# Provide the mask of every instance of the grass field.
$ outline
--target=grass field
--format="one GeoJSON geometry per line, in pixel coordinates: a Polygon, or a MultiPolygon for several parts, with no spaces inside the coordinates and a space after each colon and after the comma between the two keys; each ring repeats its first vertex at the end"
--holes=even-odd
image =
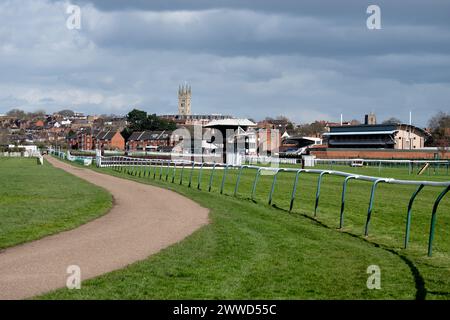
{"type": "MultiPolygon", "coordinates": [[[[324,176],[317,219],[312,218],[317,180],[317,175],[307,174],[301,176],[293,213],[287,213],[293,181],[293,173],[280,173],[274,195],[274,207],[266,205],[273,176],[260,176],[254,203],[249,199],[255,171],[244,170],[237,197],[232,197],[238,170],[229,170],[223,195],[218,194],[224,170],[216,170],[211,192],[206,191],[211,171],[204,170],[201,181],[201,190],[196,190],[199,170],[193,170],[192,188],[187,187],[191,170],[185,168],[183,185],[179,185],[180,169],[175,172],[175,183],[170,183],[173,171],[168,171],[166,183],[166,168],[159,181],[159,168],[156,168],[156,180],[152,179],[155,171],[132,170],[132,175],[105,168],[94,170],[172,189],[211,209],[211,223],[185,240],[144,261],[134,264],[127,268],[84,282],[82,291],[59,290],[49,294],[43,298],[116,298],[135,299],[158,298],[165,299],[188,298],[230,298],[357,299],[389,298],[402,299],[447,299],[450,295],[450,238],[449,221],[450,196],[443,199],[440,206],[432,259],[426,256],[427,243],[432,203],[442,188],[425,188],[418,197],[414,206],[409,249],[402,250],[407,203],[415,187],[381,184],[377,191],[369,238],[362,237],[370,191],[370,183],[352,180],[349,184],[346,205],[345,228],[338,231],[342,177],[324,176]],[[379,265],[382,273],[382,290],[368,290],[366,268],[372,264],[379,265]]],[[[401,170],[392,169],[387,176],[406,179],[418,179],[401,170]]],[[[377,176],[377,168],[346,168],[342,171],[352,171],[377,176]]],[[[448,180],[447,176],[428,176],[429,180],[448,180]]]]}
{"type": "Polygon", "coordinates": [[[41,238],[47,235],[74,228],[107,212],[112,204],[112,199],[109,193],[102,189],[88,183],[46,163],[42,166],[36,165],[36,159],[22,158],[0,158],[0,249],[41,238]]]}

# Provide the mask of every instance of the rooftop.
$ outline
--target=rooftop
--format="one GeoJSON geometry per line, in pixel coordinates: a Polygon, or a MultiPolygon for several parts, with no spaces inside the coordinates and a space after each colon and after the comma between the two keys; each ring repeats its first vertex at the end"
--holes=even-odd
{"type": "Polygon", "coordinates": [[[247,119],[223,119],[219,120],[214,120],[204,126],[207,127],[215,127],[219,126],[242,127],[246,127],[255,126],[257,125],[253,122],[247,119]]]}

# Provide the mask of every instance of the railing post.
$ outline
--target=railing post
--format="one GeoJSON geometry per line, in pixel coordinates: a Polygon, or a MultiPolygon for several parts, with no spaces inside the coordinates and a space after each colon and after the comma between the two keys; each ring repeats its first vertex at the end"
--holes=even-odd
{"type": "Polygon", "coordinates": [[[371,193],[369,203],[367,218],[366,222],[365,227],[364,235],[367,237],[368,236],[369,226],[371,218],[373,207],[374,200],[375,196],[376,186],[377,188],[378,183],[387,181],[384,179],[377,179],[373,184],[371,189],[371,193]]]}
{"type": "Polygon", "coordinates": [[[272,183],[271,188],[268,199],[268,205],[270,205],[272,204],[272,200],[275,187],[278,173],[284,169],[277,169],[277,170],[274,175],[272,183]]]}
{"type": "Polygon", "coordinates": [[[148,177],[149,162],[146,159],[143,165],[144,166],[143,169],[143,177],[145,177],[143,178],[148,177]]]}
{"type": "Polygon", "coordinates": [[[162,160],[159,162],[161,163],[160,167],[159,176],[159,180],[162,180],[163,169],[164,165],[164,161],[162,160]]]}
{"type": "Polygon", "coordinates": [[[201,188],[201,182],[202,174],[204,163],[203,161],[200,168],[199,176],[198,174],[197,189],[200,190],[201,188]]]}
{"type": "Polygon", "coordinates": [[[140,160],[138,161],[139,165],[138,163],[139,173],[139,177],[141,177],[142,170],[141,169],[142,160],[140,160]]]}
{"type": "Polygon", "coordinates": [[[260,173],[262,169],[263,168],[259,168],[256,173],[252,188],[251,199],[252,200],[254,200],[254,196],[256,192],[257,181],[258,181],[260,173]]]}
{"type": "Polygon", "coordinates": [[[436,220],[436,214],[438,206],[440,202],[445,195],[450,189],[450,185],[449,185],[440,193],[435,202],[433,206],[431,221],[428,248],[428,256],[431,257],[432,255],[432,246],[434,237],[436,220]]]}
{"type": "Polygon", "coordinates": [[[220,193],[221,194],[223,194],[224,186],[228,169],[230,165],[228,163],[224,169],[224,171],[221,184],[220,193]]]}
{"type": "Polygon", "coordinates": [[[182,165],[182,166],[180,174],[180,180],[179,184],[182,185],[183,181],[183,175],[185,164],[183,160],[182,165]]]}
{"type": "Polygon", "coordinates": [[[195,166],[195,162],[193,161],[190,173],[189,181],[188,186],[190,188],[192,183],[193,171],[195,166]]]}
{"type": "Polygon", "coordinates": [[[234,196],[237,196],[237,194],[239,186],[241,175],[244,168],[245,167],[246,167],[245,165],[241,165],[239,171],[237,178],[235,187],[234,192],[234,196]]]}
{"type": "Polygon", "coordinates": [[[290,205],[289,212],[291,212],[293,208],[294,203],[297,189],[298,181],[300,173],[304,171],[304,170],[301,169],[296,172],[295,178],[291,195],[290,205]]]}
{"type": "Polygon", "coordinates": [[[168,160],[168,162],[166,163],[168,163],[166,175],[165,180],[168,181],[168,178],[170,170],[170,160],[168,160]]]}
{"type": "Polygon", "coordinates": [[[319,174],[319,175],[316,192],[315,206],[314,211],[314,217],[318,216],[317,215],[317,210],[319,203],[320,194],[321,188],[321,184],[323,175],[328,174],[330,173],[328,171],[324,171],[319,174]]]}
{"type": "Polygon", "coordinates": [[[345,198],[346,194],[347,184],[349,180],[357,178],[357,176],[349,176],[344,179],[342,192],[341,203],[340,220],[340,224],[339,228],[342,229],[344,226],[344,216],[345,202],[345,198]]]}
{"type": "Polygon", "coordinates": [[[177,162],[174,162],[174,166],[172,174],[172,178],[171,182],[174,183],[175,179],[176,171],[176,166],[177,168],[176,163],[177,162]]]}
{"type": "Polygon", "coordinates": [[[213,178],[215,170],[216,164],[215,162],[213,165],[213,166],[209,181],[208,192],[210,192],[212,187],[213,178]]]}
{"type": "Polygon", "coordinates": [[[148,164],[148,170],[147,177],[150,178],[152,177],[152,171],[154,171],[154,166],[155,160],[153,159],[149,159],[148,164]]]}
{"type": "Polygon", "coordinates": [[[406,221],[406,227],[404,243],[404,248],[406,249],[408,245],[410,234],[411,216],[412,210],[412,206],[414,201],[416,197],[419,193],[424,187],[424,185],[422,184],[418,186],[418,187],[415,191],[411,197],[408,205],[406,221]]]}

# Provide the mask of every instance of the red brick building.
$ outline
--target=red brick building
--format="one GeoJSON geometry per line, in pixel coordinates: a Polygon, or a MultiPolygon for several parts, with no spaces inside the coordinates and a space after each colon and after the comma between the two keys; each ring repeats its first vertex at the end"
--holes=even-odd
{"type": "Polygon", "coordinates": [[[83,128],[79,132],[71,136],[67,137],[67,140],[72,149],[87,150],[95,150],[97,146],[104,149],[109,150],[125,150],[125,140],[119,131],[111,130],[106,130],[102,131],[96,130],[89,128],[83,128]]]}
{"type": "Polygon", "coordinates": [[[94,139],[94,143],[100,148],[110,150],[124,150],[125,148],[125,140],[124,138],[119,131],[107,130],[109,131],[102,131],[97,134],[94,139]]]}
{"type": "Polygon", "coordinates": [[[75,141],[71,144],[74,149],[85,150],[94,150],[95,148],[94,137],[96,133],[95,133],[93,129],[89,128],[81,128],[83,129],[78,132],[77,132],[75,141]]]}

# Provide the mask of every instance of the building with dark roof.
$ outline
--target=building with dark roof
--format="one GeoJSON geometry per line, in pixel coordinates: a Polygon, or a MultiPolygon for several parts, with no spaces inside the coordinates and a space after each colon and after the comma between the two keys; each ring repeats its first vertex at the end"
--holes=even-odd
{"type": "Polygon", "coordinates": [[[94,139],[94,143],[99,146],[98,147],[102,149],[113,150],[124,150],[125,148],[125,140],[124,138],[119,131],[111,130],[104,130],[106,131],[102,131],[98,132],[94,139]]]}
{"type": "Polygon", "coordinates": [[[108,150],[125,150],[125,139],[118,130],[98,130],[88,127],[86,128],[82,128],[76,133],[67,136],[66,139],[68,143],[72,149],[87,150],[93,150],[97,148],[100,148],[108,150]]]}
{"type": "Polygon", "coordinates": [[[127,150],[132,151],[155,151],[163,148],[167,151],[168,147],[173,147],[174,143],[172,139],[172,131],[166,131],[139,131],[133,132],[131,136],[128,139],[127,146],[127,150]]]}
{"type": "Polygon", "coordinates": [[[171,114],[173,115],[167,114],[169,115],[159,115],[158,117],[171,121],[175,122],[178,126],[189,125],[205,125],[215,120],[232,119],[233,117],[229,115],[215,114],[191,114],[187,115],[181,114],[171,114]]]}
{"type": "Polygon", "coordinates": [[[381,124],[377,125],[366,125],[338,126],[330,127],[330,131],[323,134],[326,142],[329,148],[360,148],[383,149],[396,149],[403,150],[424,148],[425,142],[430,136],[426,131],[414,126],[406,124],[381,124]]]}

